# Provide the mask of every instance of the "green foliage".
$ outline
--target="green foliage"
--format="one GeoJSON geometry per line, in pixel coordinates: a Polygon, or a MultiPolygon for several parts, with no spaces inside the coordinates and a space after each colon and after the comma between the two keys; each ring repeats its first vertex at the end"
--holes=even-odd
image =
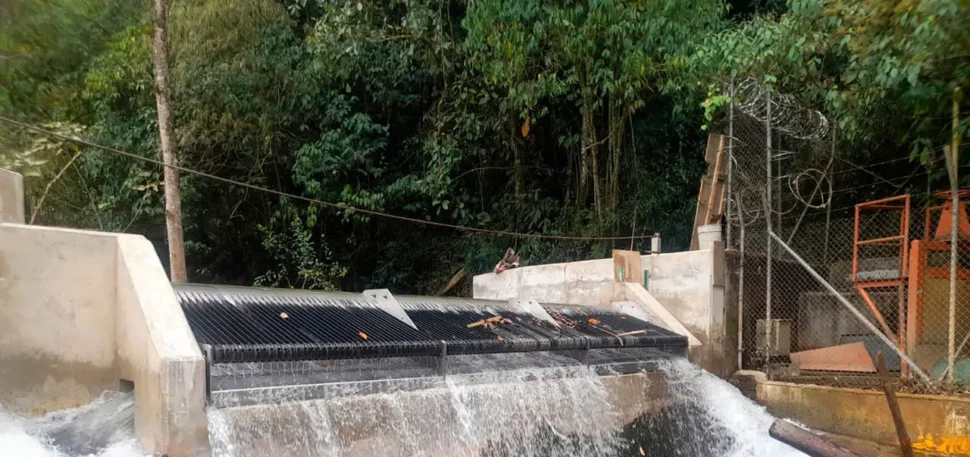
{"type": "Polygon", "coordinates": [[[315,242],[312,230],[313,224],[300,217],[294,209],[285,207],[274,219],[274,225],[279,225],[279,232],[263,225],[258,225],[257,229],[262,236],[262,247],[270,257],[269,269],[254,279],[255,286],[326,290],[339,290],[339,281],[346,275],[347,270],[332,261],[332,253],[321,236],[315,242]]]}
{"type": "MultiPolygon", "coordinates": [[[[949,101],[954,87],[967,88],[970,23],[966,2],[929,1],[797,0],[772,2],[571,0],[384,1],[328,0],[202,0],[172,4],[169,34],[177,141],[183,166],[254,185],[349,206],[433,221],[509,231],[590,236],[663,233],[665,248],[687,246],[706,133],[729,102],[725,91],[730,77],[757,77],[838,119],[842,147],[850,158],[878,160],[909,154],[929,163],[949,134],[949,101]]],[[[552,241],[463,233],[299,202],[190,175],[182,175],[183,207],[190,272],[194,280],[290,287],[362,289],[377,286],[408,292],[434,292],[461,266],[474,273],[489,271],[508,246],[515,247],[527,264],[601,257],[630,243],[552,241]]],[[[0,6],[0,113],[70,132],[147,158],[158,155],[147,3],[112,0],[16,0],[0,6]]],[[[158,166],[60,141],[0,126],[0,163],[29,172],[28,189],[33,202],[76,150],[82,153],[53,188],[37,220],[44,223],[140,233],[164,247],[161,172],[158,166]]]]}

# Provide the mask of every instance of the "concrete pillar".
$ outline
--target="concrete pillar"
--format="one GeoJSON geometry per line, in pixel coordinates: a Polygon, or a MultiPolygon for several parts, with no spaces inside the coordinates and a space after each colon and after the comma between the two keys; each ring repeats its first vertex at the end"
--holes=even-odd
{"type": "Polygon", "coordinates": [[[24,195],[23,180],[20,174],[0,168],[0,222],[24,224],[25,220],[24,195]]]}

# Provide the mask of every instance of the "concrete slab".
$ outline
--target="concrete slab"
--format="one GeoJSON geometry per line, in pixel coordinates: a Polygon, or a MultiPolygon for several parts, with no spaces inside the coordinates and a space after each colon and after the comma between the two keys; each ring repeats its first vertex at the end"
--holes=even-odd
{"type": "Polygon", "coordinates": [[[0,223],[12,223],[23,224],[25,221],[25,197],[23,185],[23,179],[20,174],[4,169],[0,169],[0,223]]]}

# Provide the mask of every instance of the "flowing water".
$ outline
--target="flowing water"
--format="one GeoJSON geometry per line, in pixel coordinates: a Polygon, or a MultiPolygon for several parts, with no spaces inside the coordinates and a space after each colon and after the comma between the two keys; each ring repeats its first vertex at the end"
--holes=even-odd
{"type": "Polygon", "coordinates": [[[27,419],[0,411],[0,453],[5,456],[30,457],[141,457],[133,432],[134,399],[131,393],[107,392],[90,404],[76,409],[64,410],[41,417],[27,419]]]}
{"type": "MultiPolygon", "coordinates": [[[[267,404],[210,408],[208,415],[214,457],[270,456],[275,457],[427,456],[536,457],[734,456],[771,457],[803,456],[797,452],[766,435],[773,418],[729,384],[683,360],[662,361],[658,368],[665,374],[667,397],[661,406],[639,405],[647,413],[635,418],[622,416],[628,409],[621,402],[650,402],[644,398],[612,398],[602,379],[585,367],[552,367],[488,372],[484,374],[450,376],[429,386],[426,380],[418,387],[406,385],[411,381],[382,385],[386,391],[377,394],[363,388],[361,383],[333,387],[340,390],[323,399],[295,401],[277,397],[267,404]]],[[[24,457],[140,457],[132,432],[132,399],[130,394],[107,393],[89,406],[36,418],[27,419],[0,412],[0,447],[5,455],[24,457]]]]}

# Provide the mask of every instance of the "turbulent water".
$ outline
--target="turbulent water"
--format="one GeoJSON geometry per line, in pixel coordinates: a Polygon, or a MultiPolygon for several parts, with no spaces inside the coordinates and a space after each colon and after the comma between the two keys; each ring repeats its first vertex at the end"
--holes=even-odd
{"type": "Polygon", "coordinates": [[[648,424],[647,433],[641,434],[634,430],[636,437],[646,436],[654,449],[653,456],[768,457],[805,457],[802,453],[768,436],[768,430],[775,418],[768,414],[764,408],[745,397],[734,386],[683,359],[662,363],[661,368],[666,374],[667,387],[673,406],[652,417],[640,419],[632,425],[648,424]],[[651,431],[649,425],[662,424],[651,431]],[[658,430],[662,433],[649,433],[658,430]]]}
{"type": "Polygon", "coordinates": [[[141,457],[133,432],[133,395],[116,392],[107,392],[90,404],[76,409],[59,411],[42,417],[28,419],[12,415],[0,410],[0,454],[21,457],[141,457]]]}
{"type": "MultiPolygon", "coordinates": [[[[369,391],[369,383],[350,383],[334,387],[325,399],[294,402],[276,398],[277,404],[210,409],[210,440],[214,455],[221,457],[242,457],[270,455],[303,456],[450,456],[515,455],[520,456],[571,455],[619,456],[615,412],[599,378],[584,367],[560,367],[491,371],[482,374],[449,376],[430,385],[426,379],[404,380],[383,385],[388,392],[358,395],[358,391],[369,391]],[[582,440],[555,442],[550,437],[569,434],[582,435],[582,440]]],[[[503,359],[514,366],[518,354],[501,356],[475,356],[482,368],[503,359]]]]}
{"type": "MultiPolygon", "coordinates": [[[[214,457],[270,456],[275,457],[347,457],[359,455],[408,456],[552,457],[717,456],[787,457],[803,455],[766,435],[773,418],[729,384],[680,359],[659,364],[666,376],[668,397],[663,408],[641,408],[649,412],[631,421],[623,416],[599,377],[583,367],[556,367],[453,376],[429,388],[411,389],[404,385],[390,392],[355,395],[354,385],[340,386],[343,391],[326,399],[210,409],[208,415],[214,457]]],[[[0,412],[0,447],[5,455],[24,457],[139,457],[132,434],[132,401],[129,395],[107,394],[89,406],[29,420],[0,412]]],[[[643,398],[625,398],[621,401],[648,401],[643,398]]]]}

